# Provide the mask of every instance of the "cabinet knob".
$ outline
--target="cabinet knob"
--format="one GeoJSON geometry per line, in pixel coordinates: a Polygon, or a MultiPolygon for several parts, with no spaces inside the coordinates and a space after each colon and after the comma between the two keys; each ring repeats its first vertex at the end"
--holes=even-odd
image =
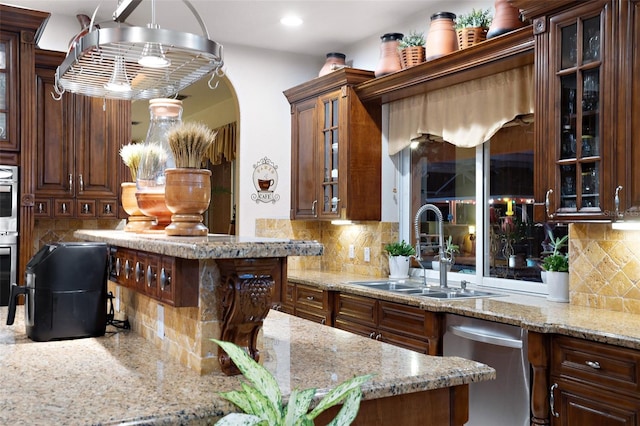
{"type": "Polygon", "coordinates": [[[314,297],[312,296],[307,296],[306,299],[310,301],[313,301],[314,299],[314,297]]]}
{"type": "Polygon", "coordinates": [[[69,186],[69,193],[72,194],[73,194],[73,175],[71,174],[68,175],[69,181],[68,180],[69,186]]]}
{"type": "Polygon", "coordinates": [[[66,203],[62,203],[61,206],[61,212],[64,214],[68,213],[67,212],[67,207],[66,203]]]}
{"type": "Polygon", "coordinates": [[[317,208],[317,199],[313,201],[312,206],[312,215],[315,217],[317,217],[316,206],[317,208]]]}
{"type": "Polygon", "coordinates": [[[121,268],[121,260],[120,258],[116,258],[115,267],[115,273],[116,277],[118,277],[120,276],[121,268]]]}
{"type": "Polygon", "coordinates": [[[84,190],[83,178],[82,174],[79,174],[79,188],[80,192],[83,192],[84,190]]]}
{"type": "Polygon", "coordinates": [[[549,189],[546,193],[545,198],[545,209],[547,217],[552,218],[553,218],[554,215],[550,213],[550,196],[553,192],[553,189],[549,189]]]}
{"type": "Polygon", "coordinates": [[[44,211],[44,207],[43,203],[38,203],[38,211],[39,213],[43,213],[44,211]]]}
{"type": "Polygon", "coordinates": [[[124,271],[125,279],[129,279],[132,271],[132,268],[129,260],[127,259],[125,262],[124,271]]]}
{"type": "Polygon", "coordinates": [[[624,215],[620,213],[620,201],[619,192],[624,188],[621,186],[617,186],[615,192],[614,200],[615,210],[615,220],[620,219],[624,217],[624,215]]]}
{"type": "Polygon", "coordinates": [[[90,208],[88,203],[84,203],[82,207],[82,209],[83,213],[88,214],[90,212],[90,208]]]}
{"type": "Polygon", "coordinates": [[[326,318],[323,318],[321,321],[322,326],[323,325],[326,325],[326,318]]]}
{"type": "Polygon", "coordinates": [[[106,204],[104,209],[104,213],[106,214],[110,214],[112,213],[112,209],[110,204],[106,204]]]}
{"type": "Polygon", "coordinates": [[[369,335],[369,338],[373,338],[371,339],[375,338],[376,333],[374,332],[376,331],[372,331],[369,335]]]}
{"type": "Polygon", "coordinates": [[[599,362],[595,361],[585,361],[585,364],[590,367],[596,369],[601,369],[599,362]]]}
{"type": "Polygon", "coordinates": [[[166,272],[165,267],[161,268],[160,277],[160,286],[162,291],[165,291],[166,287],[170,286],[171,280],[171,276],[166,272]]]}
{"type": "Polygon", "coordinates": [[[559,415],[555,410],[554,403],[555,405],[555,401],[554,390],[559,386],[555,383],[551,386],[550,391],[549,401],[551,414],[555,417],[559,417],[559,415]]]}
{"type": "Polygon", "coordinates": [[[138,283],[143,277],[144,272],[143,271],[143,266],[140,262],[136,262],[135,269],[135,282],[138,283]]]}
{"type": "Polygon", "coordinates": [[[152,268],[151,265],[149,265],[147,266],[146,275],[146,279],[147,285],[148,287],[152,287],[155,282],[156,276],[154,273],[152,268]]]}

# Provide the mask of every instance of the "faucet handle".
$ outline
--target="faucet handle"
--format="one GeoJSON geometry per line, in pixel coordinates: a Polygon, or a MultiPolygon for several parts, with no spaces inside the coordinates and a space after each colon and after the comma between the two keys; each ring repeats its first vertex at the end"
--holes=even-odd
{"type": "Polygon", "coordinates": [[[461,280],[460,285],[460,286],[462,290],[466,290],[466,288],[468,283],[469,282],[465,280],[461,280]]]}

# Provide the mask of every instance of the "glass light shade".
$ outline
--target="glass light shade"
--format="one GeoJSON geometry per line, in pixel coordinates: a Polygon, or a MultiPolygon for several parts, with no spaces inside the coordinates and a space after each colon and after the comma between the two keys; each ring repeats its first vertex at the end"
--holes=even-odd
{"type": "Polygon", "coordinates": [[[117,56],[115,61],[114,66],[113,72],[109,81],[103,85],[106,90],[116,92],[124,92],[131,91],[131,86],[126,73],[126,67],[125,62],[123,56],[117,56]]]}
{"type": "Polygon", "coordinates": [[[171,61],[166,58],[162,45],[159,43],[146,43],[143,49],[142,54],[138,61],[141,66],[153,68],[165,68],[171,65],[171,61]]]}

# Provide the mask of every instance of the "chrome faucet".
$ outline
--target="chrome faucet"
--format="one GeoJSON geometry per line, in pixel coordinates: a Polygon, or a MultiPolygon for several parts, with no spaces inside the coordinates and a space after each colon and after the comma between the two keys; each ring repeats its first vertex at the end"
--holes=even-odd
{"type": "Polygon", "coordinates": [[[438,257],[440,266],[439,271],[439,275],[440,287],[444,288],[448,288],[447,279],[447,266],[451,263],[451,259],[448,258],[444,250],[444,221],[442,213],[438,207],[432,204],[425,204],[420,207],[416,213],[414,221],[414,226],[416,242],[416,260],[423,269],[424,283],[426,287],[426,277],[425,268],[422,262],[421,253],[420,236],[419,221],[420,217],[424,211],[429,210],[435,213],[438,221],[438,233],[439,237],[438,248],[438,257]]]}

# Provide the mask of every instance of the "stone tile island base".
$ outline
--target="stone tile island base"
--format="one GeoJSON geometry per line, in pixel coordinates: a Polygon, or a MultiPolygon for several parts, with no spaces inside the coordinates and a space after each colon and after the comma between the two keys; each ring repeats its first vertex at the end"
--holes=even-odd
{"type": "Polygon", "coordinates": [[[212,338],[231,341],[246,349],[255,360],[260,361],[259,337],[263,321],[268,313],[271,304],[274,282],[281,279],[280,271],[286,263],[286,258],[264,258],[260,259],[200,259],[199,264],[199,298],[197,307],[175,307],[161,303],[135,289],[131,289],[110,280],[108,289],[119,296],[119,310],[116,314],[116,319],[128,319],[132,329],[185,366],[201,374],[221,371],[231,376],[240,373],[227,355],[212,342],[212,338]]]}

